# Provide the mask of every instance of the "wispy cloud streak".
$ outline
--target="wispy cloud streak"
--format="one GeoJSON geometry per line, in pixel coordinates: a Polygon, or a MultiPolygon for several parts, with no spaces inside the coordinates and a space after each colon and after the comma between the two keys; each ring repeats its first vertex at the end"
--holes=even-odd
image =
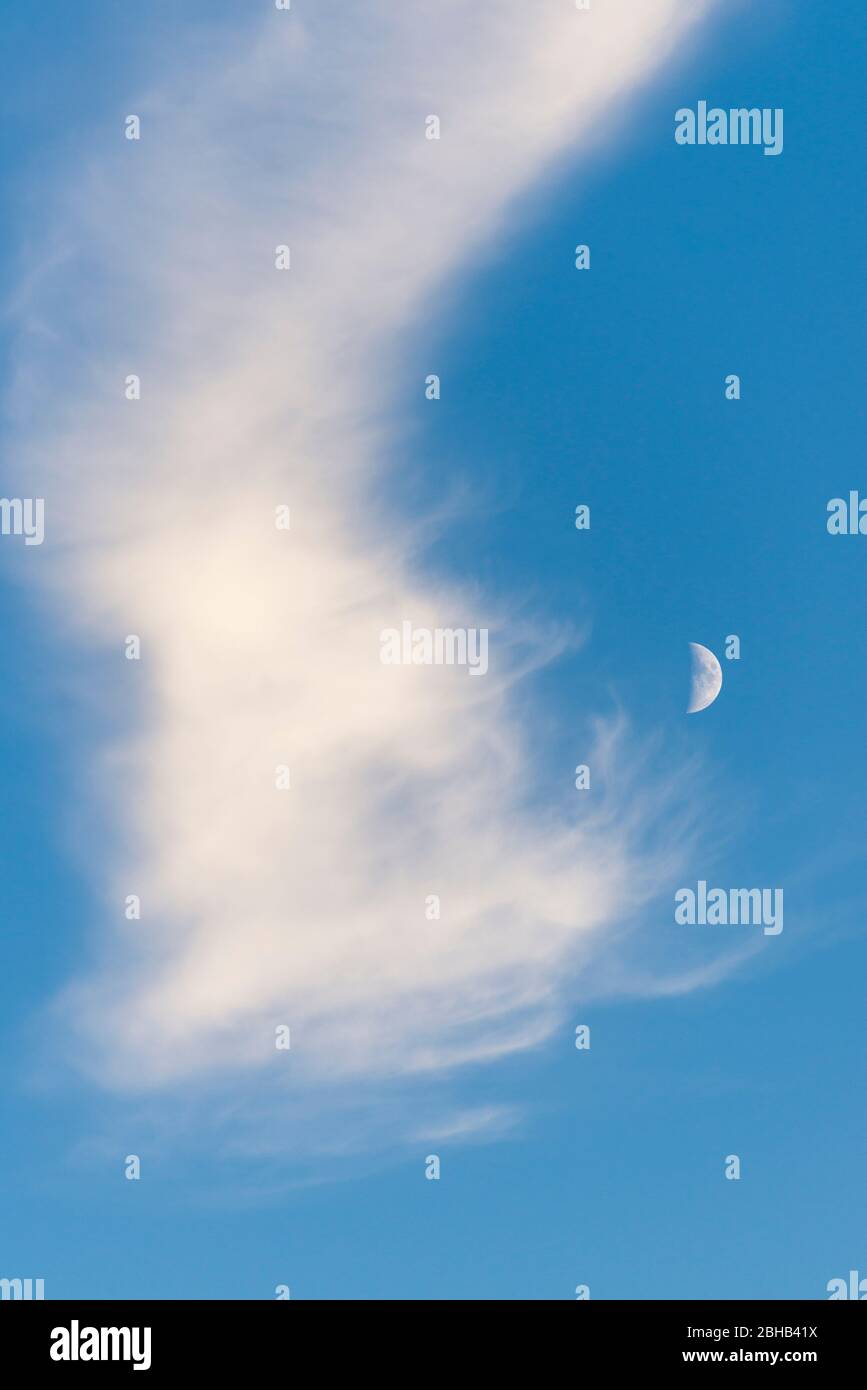
{"type": "Polygon", "coordinates": [[[584,14],[563,1],[349,5],[325,2],[246,23],[203,61],[186,52],[133,109],[142,117],[142,139],[85,168],[65,203],[64,256],[30,287],[22,312],[35,334],[15,395],[21,471],[40,480],[49,508],[41,576],[88,641],[119,651],[127,632],[141,635],[140,701],[106,771],[128,846],[104,884],[120,918],[91,970],[67,994],[95,1072],[125,1089],[274,1063],[274,1025],[291,1025],[293,1066],[310,1081],[436,1071],[534,1045],[555,1026],[565,984],[596,959],[672,866],[640,846],[654,811],[631,791],[595,818],[533,806],[533,760],[513,702],[515,671],[555,655],[569,635],[522,631],[490,600],[423,572],[412,526],[389,525],[369,502],[388,440],[391,366],[454,272],[503,235],[514,200],[564,151],[596,149],[613,106],[627,99],[691,31],[707,7],[673,0],[610,0],[584,14]],[[491,631],[491,672],[480,681],[458,670],[381,666],[378,633],[407,619],[424,626],[486,625],[491,631]],[[56,406],[45,412],[44,373],[74,352],[75,367],[56,406]],[[123,922],[119,904],[131,892],[142,896],[142,923],[123,922]],[[122,400],[126,373],[141,374],[142,401],[122,400]],[[440,142],[424,140],[424,119],[435,112],[443,122],[440,142]],[[274,529],[274,506],[291,505],[292,532],[274,529]],[[291,765],[292,791],[274,790],[274,767],[291,765]],[[274,247],[291,246],[292,270],[274,270],[274,247]],[[441,896],[441,920],[425,920],[426,895],[441,896]]]}

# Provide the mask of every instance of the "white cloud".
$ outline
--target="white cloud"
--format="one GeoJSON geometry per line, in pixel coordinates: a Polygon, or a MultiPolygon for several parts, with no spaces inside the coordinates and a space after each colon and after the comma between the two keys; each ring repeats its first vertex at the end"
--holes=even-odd
{"type": "Polygon", "coordinates": [[[105,872],[106,899],[120,919],[67,999],[88,1042],[88,1064],[107,1082],[132,1089],[274,1063],[274,1025],[292,1026],[292,1067],[313,1082],[433,1071],[531,1046],[555,1027],[566,982],[596,962],[671,866],[638,847],[657,811],[634,795],[576,826],[573,799],[545,813],[533,805],[533,755],[513,697],[517,674],[571,639],[513,624],[492,600],[421,571],[416,525],[371,506],[388,432],[391,370],[407,337],[437,311],[452,272],[509,237],[515,199],[563,152],[595,149],[618,107],[684,38],[706,7],[669,0],[608,0],[584,14],[562,0],[303,6],[271,14],[202,59],[176,60],[148,98],[129,104],[142,118],[142,139],[81,171],[62,224],[68,256],[30,287],[22,314],[39,327],[38,353],[77,366],[55,409],[45,412],[43,375],[31,365],[18,380],[19,460],[46,495],[48,537],[39,566],[49,591],[90,641],[119,653],[126,633],[141,634],[144,657],[131,682],[142,694],[105,769],[127,848],[105,872]],[[492,671],[481,681],[457,671],[380,666],[378,632],[407,618],[419,626],[489,626],[492,671]],[[142,895],[144,921],[125,923],[118,906],[130,891],[142,895]],[[120,395],[126,373],[140,373],[144,399],[131,405],[120,395]],[[274,506],[291,504],[292,532],[274,530],[274,506]],[[292,791],[274,790],[276,764],[291,764],[292,791]],[[443,124],[439,143],[424,139],[424,119],[435,112],[443,124]],[[274,247],[291,245],[292,270],[274,270],[274,247]],[[442,897],[441,921],[425,921],[425,895],[442,897]]]}

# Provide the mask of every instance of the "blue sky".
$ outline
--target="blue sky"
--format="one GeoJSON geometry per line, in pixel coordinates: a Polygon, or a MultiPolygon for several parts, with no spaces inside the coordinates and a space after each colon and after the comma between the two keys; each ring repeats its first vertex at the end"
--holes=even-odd
{"type": "MultiPolygon", "coordinates": [[[[67,1068],[77,1044],[47,1007],[93,954],[106,826],[88,798],[88,775],[120,694],[102,653],[77,645],[16,569],[3,575],[0,991],[5,1065],[0,1093],[0,1276],[45,1277],[48,1297],[268,1298],[284,1282],[298,1298],[569,1298],[585,1282],[594,1298],[822,1298],[828,1279],[867,1265],[861,1109],[865,946],[860,842],[867,760],[863,735],[863,540],[827,536],[826,501],[865,484],[859,462],[864,316],[860,286],[865,38],[859,6],[775,2],[722,9],[629,105],[614,140],[589,158],[573,146],[531,186],[452,277],[440,300],[406,323],[390,388],[393,416],[385,491],[394,506],[430,511],[459,493],[473,500],[416,562],[491,595],[507,611],[587,629],[586,642],[530,676],[518,705],[534,757],[536,802],[559,804],[600,718],[621,711],[635,736],[630,772],[647,798],[683,760],[696,759],[689,793],[698,836],[683,869],[634,915],[629,960],[664,961],[669,973],[714,959],[723,929],[676,926],[671,897],[680,884],[783,885],[786,930],[709,988],[645,998],[638,989],[583,999],[580,975],[570,982],[568,1015],[541,1045],[448,1076],[454,1105],[515,1111],[513,1127],[475,1142],[387,1142],[353,1152],[351,1110],[333,1123],[346,1153],[298,1165],[290,1134],[283,1153],[227,1152],[225,1117],[175,1144],[159,1141],[160,1087],[146,1103],[67,1068]],[[753,149],[677,147],[672,113],[699,101],[785,108],[785,153],[773,160],[753,149]],[[721,651],[728,633],[741,637],[741,662],[724,662],[724,691],[710,710],[685,718],[688,641],[721,651]],[[103,681],[107,715],[83,708],[80,688],[103,681]],[[443,379],[442,401],[425,402],[418,383],[433,370],[443,379]],[[124,1181],[123,1156],[142,1153],[143,1180],[124,1181]],[[573,270],[575,243],[591,244],[591,273],[573,270]],[[592,531],[574,532],[576,503],[592,505],[592,531]],[[574,1024],[592,1025],[591,1051],[573,1049],[574,1024]],[[442,1180],[424,1181],[424,1155],[441,1154],[442,1180]],[[727,373],[741,375],[742,400],[723,399],[727,373]],[[742,1180],[724,1181],[723,1160],[740,1155],[742,1180]]],[[[83,19],[60,5],[11,16],[0,149],[8,172],[2,234],[7,294],[41,215],[48,245],[64,234],[48,217],[52,185],[77,148],[128,107],[125,90],[173,33],[167,5],[155,36],[145,13],[92,4],[83,19]]],[[[210,1118],[239,1100],[211,1077],[195,1098],[210,1118]]],[[[192,25],[232,24],[232,6],[186,5],[192,25]]],[[[1,345],[10,372],[18,344],[10,326],[1,345]]]]}

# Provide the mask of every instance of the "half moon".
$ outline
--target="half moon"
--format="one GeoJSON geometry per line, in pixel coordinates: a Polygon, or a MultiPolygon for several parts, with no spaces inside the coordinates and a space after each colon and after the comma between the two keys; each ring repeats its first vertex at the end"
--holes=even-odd
{"type": "Polygon", "coordinates": [[[687,713],[691,714],[705,709],[717,698],[722,686],[722,672],[719,661],[712,651],[702,645],[690,642],[691,662],[691,683],[690,696],[687,713]]]}

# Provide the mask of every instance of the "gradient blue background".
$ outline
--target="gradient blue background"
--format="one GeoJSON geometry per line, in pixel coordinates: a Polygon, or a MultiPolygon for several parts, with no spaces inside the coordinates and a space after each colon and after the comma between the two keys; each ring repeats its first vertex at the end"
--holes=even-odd
{"type": "MultiPolygon", "coordinates": [[[[823,1298],[828,1279],[867,1268],[864,1093],[864,815],[867,799],[865,583],[867,540],[826,535],[826,500],[867,484],[863,444],[865,137],[863,99],[867,36],[860,0],[732,7],[637,101],[616,142],[588,165],[561,165],[516,208],[511,230],[496,229],[438,316],[415,329],[393,394],[406,428],[394,456],[395,486],[412,505],[435,503],[469,483],[478,504],[440,539],[429,560],[545,617],[590,623],[588,645],[538,677],[534,694],[548,702],[552,721],[537,733],[542,780],[557,797],[591,736],[587,715],[621,706],[639,732],[661,731],[663,747],[702,755],[710,842],[717,815],[730,831],[715,857],[696,862],[692,878],[785,887],[786,927],[744,972],[689,996],[586,1006],[576,998],[574,1021],[592,1024],[592,1051],[576,1053],[569,1028],[549,1047],[466,1078],[467,1103],[532,1102],[516,1135],[487,1145],[434,1145],[444,1161],[440,1183],[423,1180],[423,1152],[346,1165],[341,1179],[269,1193],[255,1164],[210,1152],[149,1162],[141,1183],[124,1181],[121,1152],[108,1158],[87,1143],[109,1101],[85,1086],[54,1090],[32,1074],[33,1020],[81,961],[97,906],[81,852],[100,853],[77,811],[83,750],[93,738],[64,673],[69,653],[50,640],[28,595],[5,578],[0,589],[0,1040],[0,1276],[45,1277],[48,1297],[270,1298],[280,1282],[297,1298],[570,1298],[580,1282],[597,1298],[823,1298]],[[785,153],[773,160],[755,149],[683,149],[673,143],[673,110],[705,98],[721,105],[785,107],[785,153]],[[683,719],[688,640],[722,651],[725,634],[740,634],[743,660],[726,666],[723,697],[699,719],[683,719]],[[439,371],[444,395],[436,407],[420,398],[419,380],[439,371]],[[575,243],[592,245],[592,272],[573,270],[575,243]],[[576,503],[592,505],[591,533],[573,530],[576,503]],[[723,1157],[741,1155],[742,1181],[723,1180],[723,1157]],[[742,400],[724,400],[723,378],[741,375],[742,400]]],[[[3,291],[13,288],[22,222],[39,227],[38,188],[126,112],[130,84],[171,31],[173,9],[206,26],[232,15],[232,5],[2,7],[7,39],[0,71],[3,291]]],[[[640,923],[676,961],[680,937],[668,895],[640,923]]],[[[6,332],[0,348],[7,373],[15,346],[6,332]]],[[[64,229],[43,226],[47,248],[64,229]]]]}

